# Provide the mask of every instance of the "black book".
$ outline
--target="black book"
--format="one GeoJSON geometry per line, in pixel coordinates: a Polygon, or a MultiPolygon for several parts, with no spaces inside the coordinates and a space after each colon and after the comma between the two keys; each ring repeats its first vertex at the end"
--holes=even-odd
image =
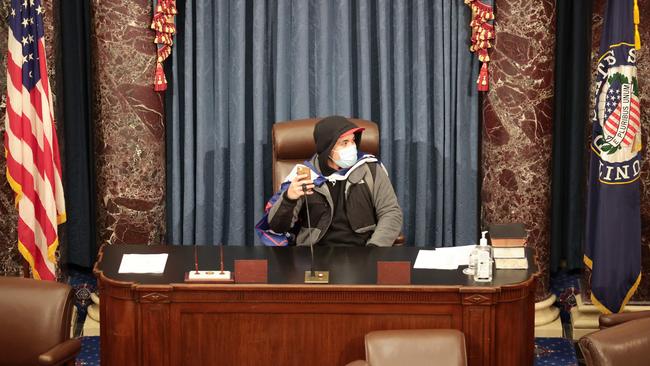
{"type": "Polygon", "coordinates": [[[488,227],[489,236],[491,241],[491,245],[495,247],[511,247],[524,246],[528,235],[524,223],[506,223],[504,224],[490,224],[488,227]]]}

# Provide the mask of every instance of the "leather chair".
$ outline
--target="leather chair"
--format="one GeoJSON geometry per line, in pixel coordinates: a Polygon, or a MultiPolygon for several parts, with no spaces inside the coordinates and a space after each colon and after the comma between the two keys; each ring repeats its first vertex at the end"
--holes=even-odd
{"type": "Polygon", "coordinates": [[[79,339],[70,339],[73,304],[73,294],[72,289],[69,285],[55,282],[12,277],[0,277],[0,365],[25,366],[35,366],[74,365],[74,361],[81,348],[81,343],[79,339]]]}
{"type": "Polygon", "coordinates": [[[605,315],[601,315],[599,319],[599,326],[601,330],[582,337],[578,342],[587,366],[616,366],[620,365],[631,366],[650,365],[650,356],[648,352],[650,348],[650,311],[642,311],[605,315]]]}
{"type": "MultiPolygon", "coordinates": [[[[295,120],[275,123],[272,128],[272,149],[273,147],[272,162],[273,188],[274,192],[278,190],[283,180],[295,165],[309,159],[315,154],[316,148],[313,136],[314,125],[323,118],[312,118],[310,119],[295,120]]],[[[379,156],[379,132],[376,123],[367,120],[359,119],[350,119],[350,121],[359,127],[365,128],[362,136],[360,150],[374,155],[379,156]]],[[[394,245],[402,245],[406,241],[402,233],[396,239],[394,245]]]]}
{"type": "Polygon", "coordinates": [[[449,366],[467,366],[467,361],[464,334],[458,330],[450,329],[420,329],[418,330],[398,330],[376,331],[368,333],[365,338],[366,361],[358,360],[348,364],[347,366],[401,366],[405,365],[414,366],[444,365],[449,366]]]}
{"type": "MultiPolygon", "coordinates": [[[[313,118],[311,119],[293,120],[274,124],[272,130],[272,144],[273,150],[272,159],[273,181],[273,190],[277,191],[284,179],[295,165],[311,158],[315,153],[316,149],[313,137],[313,132],[315,124],[323,118],[313,118]]],[[[379,152],[379,134],[377,126],[374,122],[366,120],[356,119],[350,119],[355,125],[365,128],[362,136],[360,150],[378,156],[379,152]]]]}

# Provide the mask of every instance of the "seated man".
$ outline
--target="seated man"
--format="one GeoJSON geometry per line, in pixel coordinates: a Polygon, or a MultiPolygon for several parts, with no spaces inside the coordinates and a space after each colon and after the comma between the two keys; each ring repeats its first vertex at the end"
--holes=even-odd
{"type": "Polygon", "coordinates": [[[274,195],[267,205],[265,216],[256,227],[261,240],[268,245],[287,245],[294,237],[296,245],[309,245],[311,240],[318,245],[359,246],[391,246],[401,231],[402,215],[394,190],[384,167],[373,155],[357,152],[363,130],[344,117],[332,116],[319,121],[314,128],[314,137],[317,152],[311,160],[294,167],[283,183],[279,192],[274,195]],[[302,171],[303,166],[309,168],[302,171]]]}

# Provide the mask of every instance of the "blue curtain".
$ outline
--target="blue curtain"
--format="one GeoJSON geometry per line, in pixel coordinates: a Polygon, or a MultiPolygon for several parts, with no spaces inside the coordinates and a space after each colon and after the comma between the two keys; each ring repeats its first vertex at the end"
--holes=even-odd
{"type": "Polygon", "coordinates": [[[468,50],[470,9],[460,0],[402,0],[384,1],[362,0],[270,0],[266,1],[189,0],[179,1],[178,34],[172,57],[171,84],[167,94],[168,182],[167,213],[168,242],[181,245],[206,244],[252,245],[257,242],[253,228],[272,192],[270,131],[274,122],[335,114],[372,120],[379,124],[381,158],[388,169],[404,213],[404,232],[410,246],[450,246],[476,243],[478,219],[478,154],[479,148],[478,96],[476,91],[477,61],[468,50]]]}

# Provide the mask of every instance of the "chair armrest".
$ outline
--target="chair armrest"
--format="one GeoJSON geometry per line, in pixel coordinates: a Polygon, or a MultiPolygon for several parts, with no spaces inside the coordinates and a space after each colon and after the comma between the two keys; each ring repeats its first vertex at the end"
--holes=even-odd
{"type": "Polygon", "coordinates": [[[39,356],[38,361],[40,366],[52,366],[64,364],[64,363],[75,359],[81,348],[81,341],[77,338],[73,339],[69,339],[55,346],[39,356]]]}
{"type": "Polygon", "coordinates": [[[637,365],[647,365],[648,354],[647,350],[650,349],[650,318],[645,318],[632,321],[606,329],[595,332],[583,337],[579,341],[579,345],[584,357],[587,365],[624,365],[628,366],[637,365]]]}
{"type": "Polygon", "coordinates": [[[645,318],[650,318],[650,311],[640,311],[638,312],[630,312],[614,314],[601,315],[599,318],[599,325],[600,329],[604,329],[608,328],[633,320],[645,318]]]}
{"type": "Polygon", "coordinates": [[[371,366],[365,361],[361,360],[357,360],[347,364],[346,366],[371,366]]]}
{"type": "Polygon", "coordinates": [[[405,243],[405,237],[401,231],[400,233],[396,239],[395,240],[393,244],[393,246],[403,246],[405,243]]]}

